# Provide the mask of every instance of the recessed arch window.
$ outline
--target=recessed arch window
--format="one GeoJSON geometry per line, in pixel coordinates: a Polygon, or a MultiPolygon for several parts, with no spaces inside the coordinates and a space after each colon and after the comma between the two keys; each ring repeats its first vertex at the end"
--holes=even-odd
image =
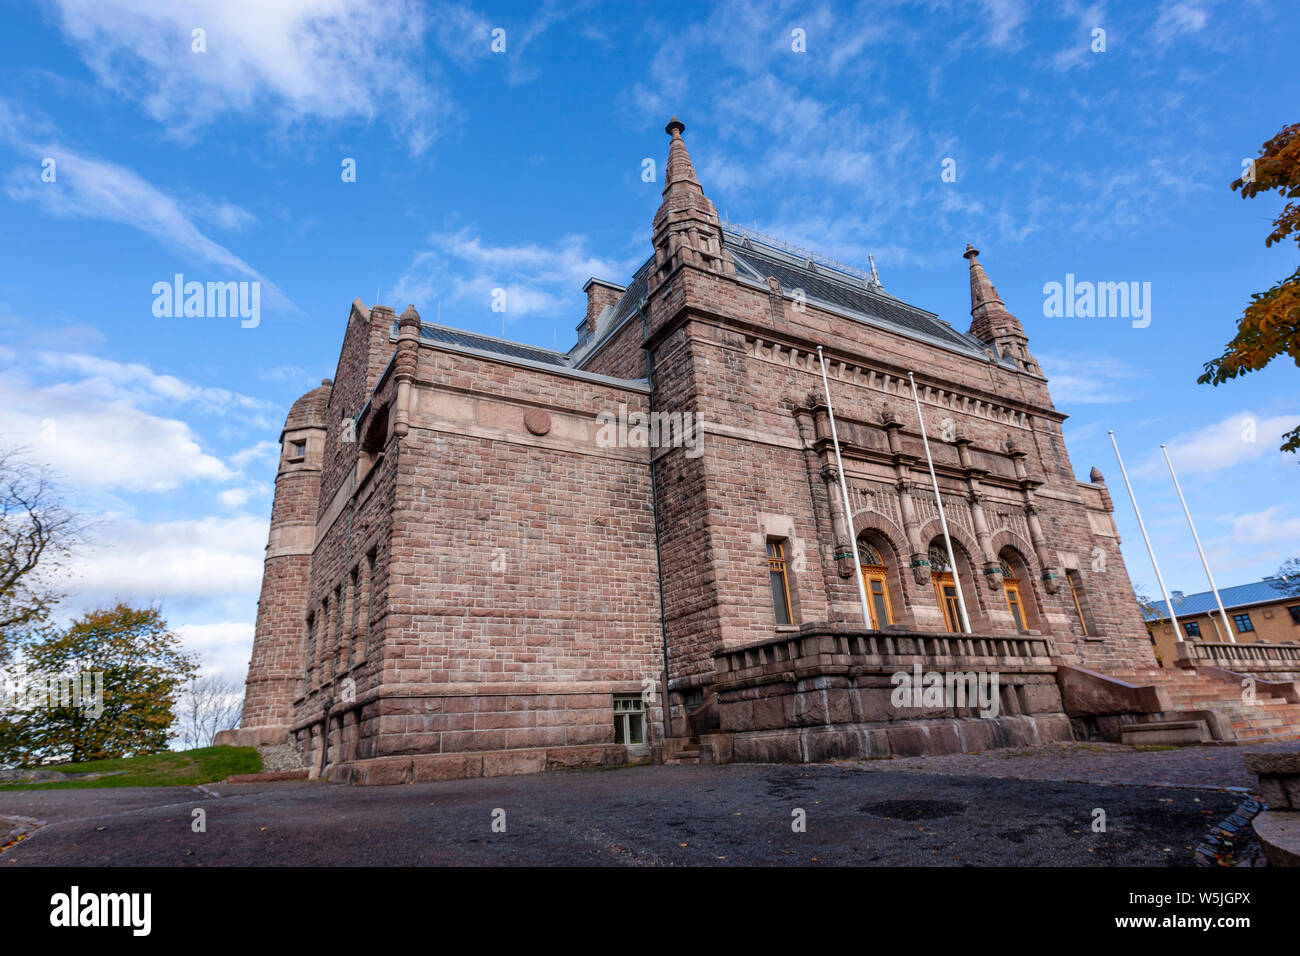
{"type": "Polygon", "coordinates": [[[894,623],[887,581],[888,570],[884,558],[879,550],[865,540],[858,539],[858,555],[871,618],[871,628],[879,630],[894,623]]]}

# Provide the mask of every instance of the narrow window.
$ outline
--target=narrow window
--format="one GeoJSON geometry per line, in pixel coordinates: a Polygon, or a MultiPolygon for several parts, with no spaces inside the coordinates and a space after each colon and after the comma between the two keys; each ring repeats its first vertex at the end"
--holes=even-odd
{"type": "Polygon", "coordinates": [[[305,457],[307,446],[306,440],[293,442],[292,449],[293,457],[300,458],[305,457]]]}
{"type": "Polygon", "coordinates": [[[1080,573],[1075,570],[1069,570],[1066,575],[1072,601],[1079,619],[1085,637],[1093,636],[1094,630],[1084,609],[1083,600],[1084,589],[1080,573]]]}
{"type": "Polygon", "coordinates": [[[1004,580],[1004,588],[1008,604],[1018,631],[1025,632],[1027,628],[1019,587],[1019,582],[1014,579],[1004,580]]]}
{"type": "Polygon", "coordinates": [[[777,625],[790,625],[792,621],[791,607],[788,583],[787,565],[784,541],[769,540],[767,545],[769,577],[777,625]]]}
{"type": "Polygon", "coordinates": [[[1249,613],[1233,614],[1233,620],[1238,632],[1241,633],[1253,632],[1254,628],[1249,613]]]}
{"type": "Polygon", "coordinates": [[[359,565],[350,572],[348,586],[350,594],[349,602],[350,610],[348,644],[345,650],[345,655],[349,663],[355,663],[359,660],[357,649],[360,638],[360,621],[362,598],[362,567],[359,565]]]}
{"type": "Polygon", "coordinates": [[[1188,637],[1201,637],[1201,632],[1200,623],[1197,621],[1188,621],[1184,623],[1184,629],[1188,637]]]}
{"type": "Polygon", "coordinates": [[[614,719],[615,743],[625,745],[639,745],[645,743],[645,705],[640,695],[615,695],[614,700],[614,719]]]}
{"type": "Polygon", "coordinates": [[[315,654],[316,634],[316,616],[315,613],[308,615],[306,623],[306,665],[310,682],[315,671],[315,663],[314,658],[315,654]]]}
{"type": "Polygon", "coordinates": [[[1300,626],[1300,605],[1288,607],[1288,609],[1293,625],[1300,626]]]}
{"type": "Polygon", "coordinates": [[[336,622],[333,653],[335,674],[341,674],[345,669],[346,662],[345,649],[345,642],[347,615],[348,590],[342,583],[337,586],[335,594],[336,608],[336,622]]]}

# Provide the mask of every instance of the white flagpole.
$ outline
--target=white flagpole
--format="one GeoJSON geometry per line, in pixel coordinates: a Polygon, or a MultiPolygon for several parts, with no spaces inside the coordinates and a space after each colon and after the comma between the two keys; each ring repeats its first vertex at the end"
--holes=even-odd
{"type": "Polygon", "coordinates": [[[1161,447],[1186,516],[1194,540],[1218,607],[1227,637],[1229,642],[1235,643],[1235,637],[1231,628],[1218,590],[1214,580],[1204,551],[1200,541],[1174,469],[1165,444],[1161,443],[1161,447]]]}
{"type": "Polygon", "coordinates": [[[947,552],[949,566],[952,574],[957,595],[963,633],[971,633],[970,624],[958,573],[944,509],[931,454],[913,373],[908,373],[919,422],[931,478],[947,552]]]}
{"type": "Polygon", "coordinates": [[[1167,590],[1152,547],[1130,482],[1112,430],[1108,430],[1131,501],[1135,510],[1135,514],[1149,554],[1162,595],[1166,603],[1166,608],[1173,626],[1177,642],[1181,643],[1184,639],[1182,631],[1173,608],[1173,603],[1167,590]]]}
{"type": "Polygon", "coordinates": [[[840,450],[826,372],[825,363],[822,347],[817,346],[834,447],[851,547],[853,557],[858,589],[864,616],[864,624],[867,629],[871,629],[871,620],[865,586],[853,527],[852,510],[840,450]]]}

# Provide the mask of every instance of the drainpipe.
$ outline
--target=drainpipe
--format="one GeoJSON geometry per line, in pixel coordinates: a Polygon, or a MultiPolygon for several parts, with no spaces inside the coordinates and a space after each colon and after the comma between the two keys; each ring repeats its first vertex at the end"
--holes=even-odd
{"type": "MultiPolygon", "coordinates": [[[[664,684],[661,700],[665,741],[671,737],[671,704],[668,687],[669,679],[669,658],[666,625],[662,560],[654,449],[650,448],[650,474],[659,599],[660,607],[661,643],[664,677],[664,684]]],[[[647,349],[646,357],[647,380],[650,386],[650,407],[654,409],[655,387],[651,355],[647,349]]],[[[645,300],[635,306],[642,318],[643,328],[643,341],[648,339],[648,317],[644,310],[645,300]]],[[[700,427],[697,417],[696,428],[700,427]]]]}

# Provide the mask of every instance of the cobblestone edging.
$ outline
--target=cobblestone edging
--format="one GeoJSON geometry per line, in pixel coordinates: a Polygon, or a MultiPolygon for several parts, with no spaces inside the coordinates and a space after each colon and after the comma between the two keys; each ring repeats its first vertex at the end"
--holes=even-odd
{"type": "Polygon", "coordinates": [[[1269,865],[1250,822],[1268,806],[1251,794],[1233,813],[1210,829],[1194,851],[1197,866],[1260,867],[1269,865]]]}

